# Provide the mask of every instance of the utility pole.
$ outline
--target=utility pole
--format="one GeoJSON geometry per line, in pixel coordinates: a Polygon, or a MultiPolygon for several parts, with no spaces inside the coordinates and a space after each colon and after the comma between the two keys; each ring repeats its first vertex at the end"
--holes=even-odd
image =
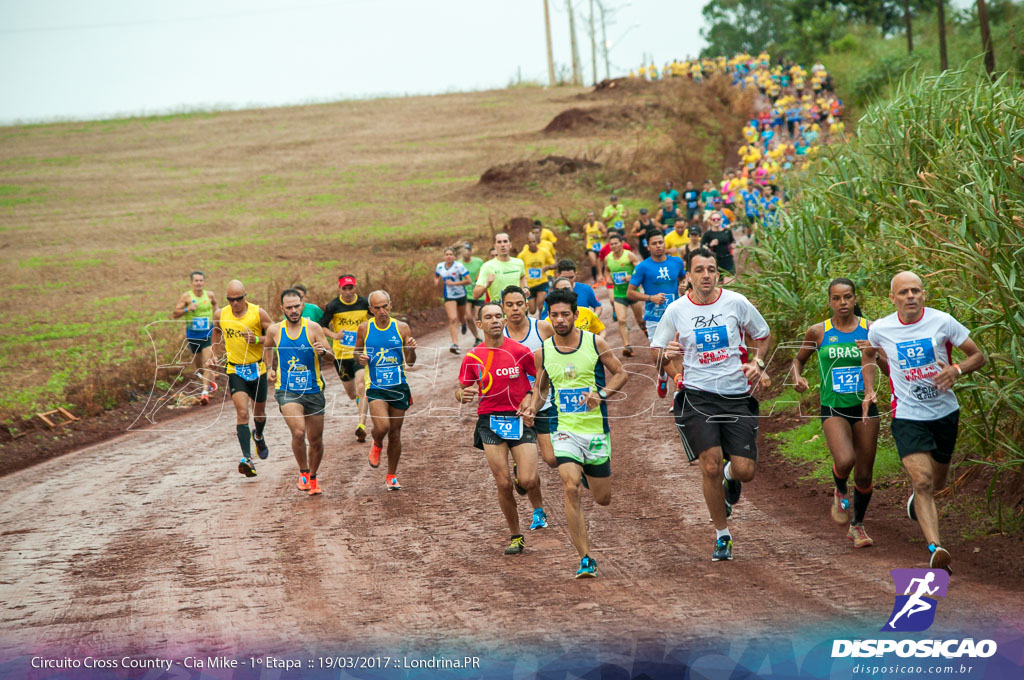
{"type": "Polygon", "coordinates": [[[596,86],[598,77],[597,70],[596,36],[594,17],[594,0],[590,0],[589,13],[589,28],[592,53],[592,71],[593,85],[596,86]]]}
{"type": "Polygon", "coordinates": [[[986,0],[977,0],[977,6],[980,29],[984,53],[984,61],[987,73],[990,79],[994,76],[995,68],[995,59],[993,46],[990,31],[986,0]]]}
{"type": "Polygon", "coordinates": [[[605,9],[603,0],[598,0],[598,8],[600,12],[602,32],[602,49],[605,65],[605,78],[610,80],[610,69],[608,44],[606,34],[606,28],[605,9]]]}
{"type": "Polygon", "coordinates": [[[570,41],[571,46],[572,68],[572,77],[574,85],[582,85],[582,80],[580,74],[580,66],[577,45],[574,18],[574,13],[571,0],[566,0],[566,5],[569,17],[570,41]]]}
{"type": "Polygon", "coordinates": [[[944,8],[945,0],[937,0],[937,11],[939,38],[940,60],[940,69],[943,71],[948,70],[948,63],[946,39],[946,29],[944,8]]]}
{"type": "Polygon", "coordinates": [[[912,21],[910,11],[910,0],[903,0],[904,13],[905,27],[907,39],[907,43],[908,55],[913,53],[912,21]]]}
{"type": "Polygon", "coordinates": [[[556,80],[554,64],[551,31],[550,18],[548,0],[543,0],[546,36],[547,54],[547,59],[549,78],[549,85],[553,87],[556,85],[556,80]]]}

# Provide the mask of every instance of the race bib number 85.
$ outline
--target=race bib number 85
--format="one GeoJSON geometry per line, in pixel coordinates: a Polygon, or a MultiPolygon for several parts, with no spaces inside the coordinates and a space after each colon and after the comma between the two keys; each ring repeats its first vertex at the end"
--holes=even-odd
{"type": "Polygon", "coordinates": [[[728,330],[726,326],[715,326],[715,327],[695,329],[696,343],[697,352],[707,352],[729,347],[728,330]]]}

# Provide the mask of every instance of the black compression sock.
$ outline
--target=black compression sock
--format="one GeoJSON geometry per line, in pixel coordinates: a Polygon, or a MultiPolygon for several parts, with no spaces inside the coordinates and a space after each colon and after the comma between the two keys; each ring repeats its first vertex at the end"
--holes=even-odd
{"type": "Polygon", "coordinates": [[[254,418],[255,431],[255,435],[257,439],[263,439],[263,431],[267,421],[265,417],[261,419],[254,418]]]}
{"type": "Polygon", "coordinates": [[[250,449],[250,438],[251,434],[248,424],[240,424],[236,426],[236,433],[242,451],[245,457],[250,457],[251,450],[250,449]]]}
{"type": "Polygon", "coordinates": [[[597,281],[597,269],[594,265],[591,268],[592,281],[597,281]]]}
{"type": "Polygon", "coordinates": [[[848,494],[848,478],[841,478],[837,475],[836,470],[834,465],[833,468],[833,476],[836,488],[838,492],[844,495],[848,494]]]}
{"type": "Polygon", "coordinates": [[[868,487],[867,491],[863,491],[855,485],[854,496],[854,523],[858,524],[862,523],[869,503],[872,495],[872,487],[868,487]]]}

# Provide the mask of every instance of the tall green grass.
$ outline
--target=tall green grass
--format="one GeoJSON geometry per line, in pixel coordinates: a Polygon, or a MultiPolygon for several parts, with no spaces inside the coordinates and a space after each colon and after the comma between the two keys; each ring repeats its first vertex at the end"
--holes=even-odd
{"type": "Polygon", "coordinates": [[[821,158],[795,180],[797,197],[787,208],[779,226],[767,232],[753,254],[760,271],[744,281],[749,293],[762,303],[779,339],[800,338],[807,325],[826,316],[826,286],[831,277],[848,276],[856,282],[865,314],[873,319],[892,312],[887,287],[892,274],[908,268],[922,275],[931,306],[948,311],[971,329],[973,338],[990,358],[986,368],[961,380],[957,388],[963,406],[961,451],[967,451],[970,462],[991,466],[997,471],[1024,471],[1024,185],[1024,88],[1019,80],[1007,75],[992,83],[969,67],[935,76],[907,75],[891,99],[871,107],[857,124],[858,135],[847,144],[827,147],[821,158]]]}

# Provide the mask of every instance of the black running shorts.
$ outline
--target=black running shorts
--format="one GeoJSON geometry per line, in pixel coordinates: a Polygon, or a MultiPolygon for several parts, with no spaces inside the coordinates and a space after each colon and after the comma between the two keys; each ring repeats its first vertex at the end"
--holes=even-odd
{"type": "Polygon", "coordinates": [[[916,453],[930,453],[933,459],[940,464],[950,464],[958,433],[959,410],[935,420],[920,421],[892,418],[892,434],[900,458],[916,453]]]}
{"type": "Polygon", "coordinates": [[[514,416],[515,412],[479,414],[474,433],[474,447],[484,451],[484,445],[495,445],[506,444],[511,448],[524,444],[536,444],[536,432],[533,427],[523,425],[521,438],[514,440],[503,439],[490,428],[490,419],[491,415],[506,416],[514,416]]]}
{"type": "Polygon", "coordinates": [[[323,415],[325,411],[325,396],[323,391],[312,393],[289,392],[283,390],[275,391],[275,396],[280,408],[287,404],[296,403],[302,405],[303,409],[303,415],[307,416],[314,415],[323,415]]]}
{"type": "Polygon", "coordinates": [[[549,435],[557,430],[558,418],[557,406],[552,405],[547,408],[542,410],[536,414],[533,428],[537,434],[542,434],[549,435]]]}
{"type": "Polygon", "coordinates": [[[266,402],[268,388],[267,381],[267,377],[265,373],[259,376],[257,380],[251,381],[247,381],[235,373],[231,373],[228,377],[228,385],[230,394],[234,395],[237,392],[245,392],[255,403],[261,403],[266,402]]]}
{"type": "Polygon", "coordinates": [[[201,339],[192,339],[186,338],[187,347],[190,353],[194,355],[199,353],[203,349],[211,347],[212,343],[211,338],[201,339]]]}
{"type": "Polygon", "coordinates": [[[337,373],[342,382],[347,382],[354,379],[356,371],[363,367],[357,363],[355,359],[351,358],[341,359],[335,358],[334,363],[337,373]]]}
{"type": "Polygon", "coordinates": [[[388,403],[390,407],[404,411],[409,409],[412,404],[412,397],[410,389],[407,383],[403,383],[392,387],[382,388],[377,388],[371,387],[366,390],[366,397],[368,402],[379,401],[384,401],[388,403]]]}
{"type": "MultiPolygon", "coordinates": [[[[823,422],[832,417],[840,417],[844,419],[852,426],[862,421],[862,406],[859,405],[847,407],[834,407],[822,405],[820,409],[820,417],[823,422]]],[[[876,404],[872,403],[869,408],[868,418],[879,418],[879,413],[876,404]]]]}
{"type": "Polygon", "coordinates": [[[695,461],[701,452],[716,447],[721,447],[725,457],[735,456],[757,460],[756,440],[759,422],[759,405],[757,400],[749,394],[735,395],[721,395],[688,388],[676,394],[674,405],[675,421],[689,461],[695,461]]]}

